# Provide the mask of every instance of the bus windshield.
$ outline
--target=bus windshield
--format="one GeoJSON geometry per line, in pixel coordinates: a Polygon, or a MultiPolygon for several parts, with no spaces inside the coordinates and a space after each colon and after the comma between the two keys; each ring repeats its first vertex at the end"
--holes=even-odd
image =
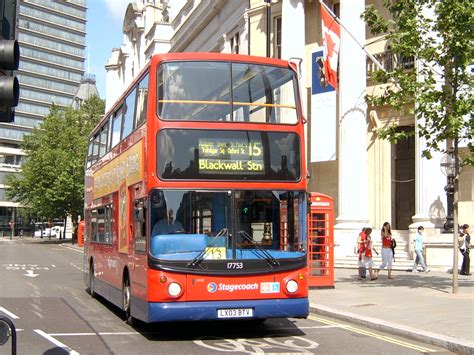
{"type": "Polygon", "coordinates": [[[246,63],[206,61],[187,61],[185,62],[168,62],[161,64],[158,70],[158,118],[165,120],[221,121],[256,122],[260,123],[295,124],[298,120],[296,102],[296,80],[295,73],[288,68],[246,63]]]}
{"type": "Polygon", "coordinates": [[[243,190],[213,191],[183,190],[153,190],[150,196],[150,219],[151,223],[150,242],[150,253],[153,258],[164,260],[186,260],[191,261],[197,258],[208,259],[253,259],[264,258],[279,259],[300,257],[304,255],[306,219],[306,210],[305,193],[301,191],[265,191],[243,190]]]}

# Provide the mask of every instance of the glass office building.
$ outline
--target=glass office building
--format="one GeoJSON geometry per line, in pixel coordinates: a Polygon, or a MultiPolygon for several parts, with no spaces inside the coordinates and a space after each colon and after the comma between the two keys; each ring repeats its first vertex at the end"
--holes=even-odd
{"type": "Polygon", "coordinates": [[[17,74],[20,84],[20,96],[19,103],[15,110],[14,123],[0,123],[0,232],[10,231],[10,222],[14,219],[18,225],[24,222],[17,210],[18,204],[7,199],[5,192],[4,178],[6,174],[18,172],[25,157],[20,148],[20,144],[24,136],[30,133],[32,129],[40,124],[49,111],[52,104],[62,107],[70,106],[73,102],[84,75],[86,39],[86,0],[19,0],[17,37],[20,47],[20,64],[17,74]]]}

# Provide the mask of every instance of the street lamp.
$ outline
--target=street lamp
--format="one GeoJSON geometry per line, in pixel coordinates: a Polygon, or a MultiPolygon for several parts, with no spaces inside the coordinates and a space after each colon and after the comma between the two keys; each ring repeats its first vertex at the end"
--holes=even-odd
{"type": "Polygon", "coordinates": [[[447,178],[447,183],[444,189],[446,193],[447,197],[447,206],[446,221],[444,225],[444,233],[452,233],[454,225],[453,220],[453,210],[454,188],[454,179],[456,176],[456,166],[457,161],[456,156],[453,151],[448,151],[442,158],[440,163],[440,167],[442,172],[447,178]]]}
{"type": "Polygon", "coordinates": [[[453,293],[458,293],[458,287],[458,230],[457,226],[458,222],[458,213],[457,209],[458,197],[458,175],[460,171],[459,157],[457,155],[457,140],[454,141],[454,150],[449,150],[442,158],[440,164],[441,170],[446,177],[447,175],[447,185],[444,187],[447,195],[447,211],[446,222],[444,225],[444,233],[453,233],[453,293]]]}

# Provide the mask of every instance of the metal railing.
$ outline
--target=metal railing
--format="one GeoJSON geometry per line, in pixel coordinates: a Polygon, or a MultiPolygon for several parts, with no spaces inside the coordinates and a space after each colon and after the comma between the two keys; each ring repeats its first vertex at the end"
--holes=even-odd
{"type": "MultiPolygon", "coordinates": [[[[373,55],[375,59],[381,63],[384,69],[388,72],[390,72],[396,69],[401,68],[406,70],[410,70],[414,68],[414,57],[395,54],[391,51],[385,51],[373,55]]],[[[366,63],[367,76],[369,77],[371,73],[378,69],[374,62],[368,57],[366,63]]]]}

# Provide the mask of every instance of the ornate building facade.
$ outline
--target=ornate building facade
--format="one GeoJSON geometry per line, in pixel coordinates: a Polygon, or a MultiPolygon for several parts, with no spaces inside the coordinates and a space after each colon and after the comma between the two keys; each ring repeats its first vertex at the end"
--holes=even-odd
{"type": "MultiPolygon", "coordinates": [[[[197,51],[236,53],[283,58],[302,58],[301,92],[307,125],[307,151],[310,180],[308,191],[319,191],[335,198],[335,257],[344,257],[352,253],[353,244],[361,228],[370,225],[375,229],[375,236],[385,221],[391,222],[400,245],[410,252],[411,238],[419,225],[423,225],[428,236],[428,261],[433,265],[452,265],[453,233],[442,233],[447,214],[446,179],[440,168],[441,154],[435,154],[429,161],[420,155],[425,143],[422,138],[414,138],[394,144],[376,137],[376,129],[394,121],[404,130],[414,130],[416,118],[412,116],[400,116],[386,107],[368,107],[364,99],[365,94],[377,91],[380,87],[370,81],[368,74],[374,67],[359,44],[362,44],[386,66],[394,65],[387,43],[370,35],[360,15],[366,5],[373,4],[383,11],[381,0],[328,1],[351,35],[342,30],[339,66],[339,90],[329,98],[319,99],[317,95],[318,69],[315,58],[322,45],[320,4],[313,0],[183,0],[176,1],[139,0],[130,3],[124,16],[124,42],[120,49],[114,49],[107,64],[107,108],[111,105],[153,53],[197,51]],[[324,105],[329,106],[328,115],[321,115],[317,109],[324,105]],[[321,140],[321,130],[326,141],[321,140]]],[[[459,223],[474,224],[474,168],[465,166],[459,179],[459,223]]],[[[398,64],[416,70],[417,62],[408,60],[398,64]]],[[[467,148],[462,148],[460,154],[467,154],[467,148]]]]}

